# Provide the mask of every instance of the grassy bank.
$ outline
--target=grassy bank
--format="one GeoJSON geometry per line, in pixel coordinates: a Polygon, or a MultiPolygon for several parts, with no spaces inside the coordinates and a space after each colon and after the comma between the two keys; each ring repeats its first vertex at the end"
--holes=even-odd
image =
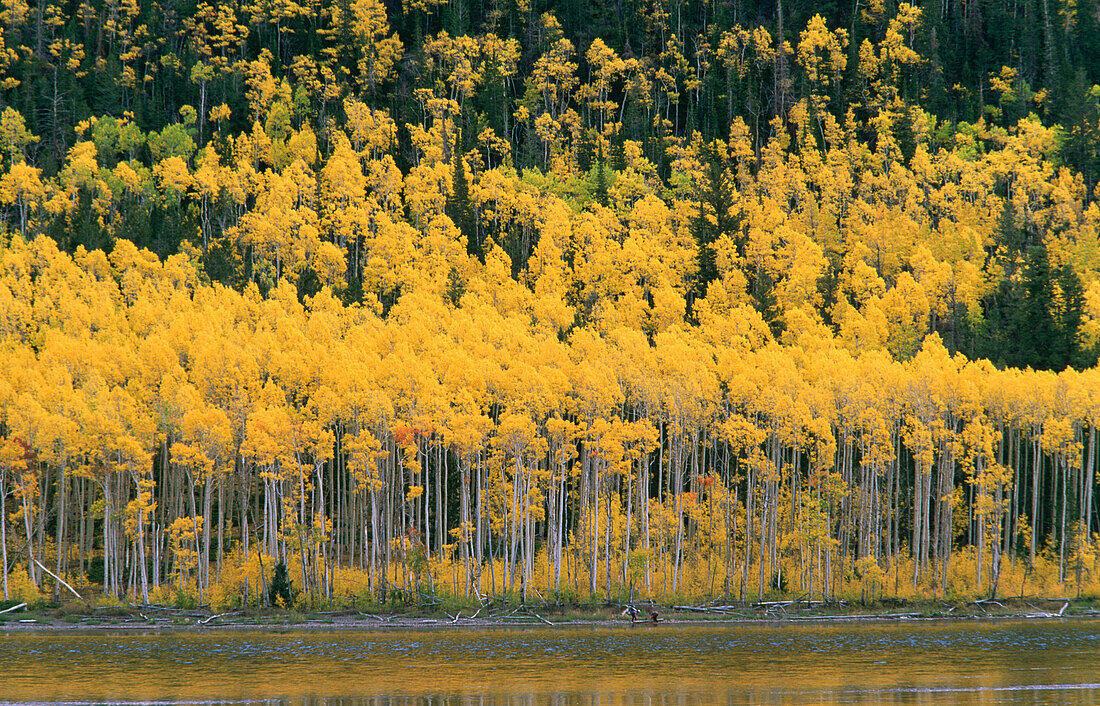
{"type": "MultiPolygon", "coordinates": [[[[346,628],[474,627],[542,625],[628,624],[622,604],[578,604],[562,605],[531,603],[524,605],[498,601],[482,606],[414,605],[367,610],[300,611],[272,608],[215,612],[206,607],[185,608],[151,605],[97,605],[75,601],[52,604],[25,605],[0,615],[0,630],[91,628],[117,628],[152,629],[237,627],[276,628],[295,626],[306,628],[346,628]]],[[[996,600],[960,601],[888,601],[864,604],[843,602],[771,601],[756,603],[713,603],[696,605],[637,604],[639,622],[645,622],[651,612],[657,612],[660,624],[712,623],[828,621],[1020,619],[1100,618],[1100,601],[1039,597],[996,600]]],[[[14,607],[0,602],[0,611],[14,607]]]]}

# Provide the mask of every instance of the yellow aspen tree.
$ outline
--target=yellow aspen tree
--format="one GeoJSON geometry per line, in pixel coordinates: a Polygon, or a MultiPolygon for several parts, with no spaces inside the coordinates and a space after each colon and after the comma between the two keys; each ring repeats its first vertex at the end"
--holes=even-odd
{"type": "Polygon", "coordinates": [[[18,216],[19,232],[26,237],[30,215],[36,211],[46,193],[46,189],[41,180],[41,170],[21,162],[11,165],[11,169],[0,178],[0,205],[14,207],[18,216]]]}
{"type": "Polygon", "coordinates": [[[618,104],[609,99],[612,86],[626,70],[626,62],[600,38],[595,38],[584,55],[590,67],[590,83],[585,86],[586,101],[589,108],[595,116],[595,127],[602,134],[611,122],[618,104]]]}

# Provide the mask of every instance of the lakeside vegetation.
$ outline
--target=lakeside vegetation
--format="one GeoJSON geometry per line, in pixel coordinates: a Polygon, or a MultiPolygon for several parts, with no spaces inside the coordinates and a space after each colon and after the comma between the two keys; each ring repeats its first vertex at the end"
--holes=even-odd
{"type": "Polygon", "coordinates": [[[623,603],[587,602],[557,603],[541,602],[517,603],[500,598],[483,603],[459,597],[421,604],[398,601],[388,603],[357,599],[315,609],[306,607],[248,606],[234,608],[202,606],[121,603],[102,596],[93,598],[94,604],[71,599],[53,603],[43,596],[37,604],[16,604],[4,613],[5,602],[0,602],[0,629],[32,631],[101,628],[177,630],[181,629],[298,627],[313,630],[408,630],[428,627],[463,630],[496,627],[588,626],[741,625],[816,623],[877,624],[935,621],[1095,621],[1100,614],[1096,599],[1067,599],[1034,597],[967,600],[963,599],[828,601],[786,600],[726,603],[722,598],[694,606],[645,602],[632,603],[641,613],[632,621],[623,603]],[[649,616],[652,611],[659,615],[656,624],[649,616]]]}
{"type": "Polygon", "coordinates": [[[1099,20],[1087,2],[941,7],[873,2],[863,9],[744,3],[624,3],[613,16],[579,3],[412,2],[399,11],[374,0],[322,4],[95,2],[55,4],[5,0],[0,6],[0,546],[4,599],[63,598],[66,583],[122,604],[313,607],[489,600],[694,602],[792,597],[856,600],[1098,595],[1100,585],[1100,515],[1095,492],[1100,391],[1099,20]]]}

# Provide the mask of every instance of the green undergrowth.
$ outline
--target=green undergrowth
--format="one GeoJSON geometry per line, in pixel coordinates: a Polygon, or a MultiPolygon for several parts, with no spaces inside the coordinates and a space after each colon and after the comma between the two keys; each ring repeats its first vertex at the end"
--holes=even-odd
{"type": "MultiPolygon", "coordinates": [[[[81,601],[40,602],[0,616],[0,627],[51,625],[61,627],[168,627],[246,625],[259,627],[302,626],[319,627],[330,626],[370,628],[409,624],[500,625],[628,622],[622,603],[600,601],[565,603],[508,601],[498,598],[482,604],[454,600],[437,604],[375,605],[369,609],[299,610],[266,607],[217,613],[206,607],[183,609],[152,605],[97,605],[95,600],[81,601]]],[[[784,600],[757,602],[712,601],[695,605],[637,602],[638,620],[644,622],[652,611],[657,611],[660,621],[696,623],[754,620],[779,621],[853,619],[946,619],[1086,617],[1100,617],[1100,598],[1091,596],[1078,599],[1042,597],[966,600],[887,600],[871,602],[784,600]]],[[[0,602],[0,611],[18,604],[11,601],[0,602]]]]}

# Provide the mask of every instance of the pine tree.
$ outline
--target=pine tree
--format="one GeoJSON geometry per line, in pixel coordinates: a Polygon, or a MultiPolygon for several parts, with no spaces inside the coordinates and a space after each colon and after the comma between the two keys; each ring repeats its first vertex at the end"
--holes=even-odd
{"type": "Polygon", "coordinates": [[[1017,321],[1017,340],[1019,344],[1017,367],[1029,366],[1038,369],[1049,369],[1059,367],[1058,363],[1064,356],[1062,334],[1057,317],[1056,303],[1054,297],[1054,279],[1046,249],[1039,246],[1031,247],[1027,256],[1027,264],[1024,275],[1024,298],[1019,309],[1022,315],[1017,321]]]}
{"type": "Polygon", "coordinates": [[[279,605],[280,598],[283,607],[289,608],[294,605],[294,596],[293,585],[289,577],[287,566],[284,562],[280,562],[275,565],[272,581],[269,587],[269,598],[270,604],[274,606],[279,605]]]}
{"type": "Polygon", "coordinates": [[[1068,264],[1057,269],[1055,279],[1059,292],[1057,318],[1059,333],[1059,347],[1057,351],[1059,358],[1054,369],[1062,369],[1070,366],[1082,369],[1095,365],[1096,361],[1095,351],[1082,349],[1079,333],[1085,317],[1085,304],[1084,289],[1079,276],[1068,264]]]}
{"type": "Polygon", "coordinates": [[[452,192],[447,201],[446,212],[459,230],[467,238],[467,253],[484,263],[485,255],[478,231],[471,202],[470,193],[463,156],[462,139],[462,132],[460,128],[456,133],[452,149],[453,179],[452,192]]]}
{"type": "Polygon", "coordinates": [[[738,232],[741,220],[733,213],[734,201],[733,187],[720,153],[718,144],[711,144],[705,150],[706,161],[704,178],[697,191],[698,210],[692,229],[697,245],[697,257],[698,269],[694,289],[695,297],[705,296],[708,284],[719,276],[713,246],[721,235],[728,235],[739,241],[738,232]]]}

